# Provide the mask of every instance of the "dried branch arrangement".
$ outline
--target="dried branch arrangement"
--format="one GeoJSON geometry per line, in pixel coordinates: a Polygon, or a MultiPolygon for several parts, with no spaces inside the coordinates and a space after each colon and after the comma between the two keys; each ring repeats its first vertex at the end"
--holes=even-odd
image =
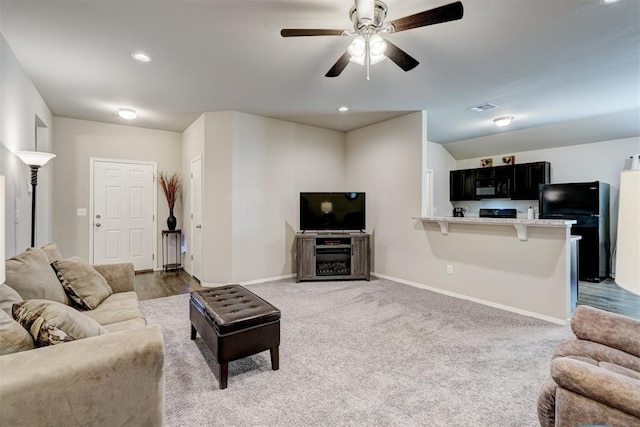
{"type": "Polygon", "coordinates": [[[175,172],[171,174],[165,171],[161,171],[158,176],[158,182],[163,191],[168,204],[169,209],[173,210],[174,206],[178,196],[182,188],[182,179],[179,173],[175,172]]]}

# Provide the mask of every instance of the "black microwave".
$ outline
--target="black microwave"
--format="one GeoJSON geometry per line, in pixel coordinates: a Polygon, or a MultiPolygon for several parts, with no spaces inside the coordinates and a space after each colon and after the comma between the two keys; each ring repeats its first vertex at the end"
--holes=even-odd
{"type": "Polygon", "coordinates": [[[475,199],[492,198],[506,198],[510,197],[510,180],[507,178],[485,178],[475,180],[475,199]]]}

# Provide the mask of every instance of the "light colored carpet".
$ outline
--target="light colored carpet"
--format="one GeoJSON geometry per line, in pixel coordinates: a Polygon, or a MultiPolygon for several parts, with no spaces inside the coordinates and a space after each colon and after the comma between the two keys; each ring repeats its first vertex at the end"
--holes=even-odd
{"type": "Polygon", "coordinates": [[[246,286],[281,310],[280,371],[272,371],[268,351],[229,364],[228,388],[220,391],[215,375],[215,362],[201,338],[191,342],[187,294],[140,302],[148,322],[162,325],[166,349],[166,421],[169,426],[309,426],[317,425],[488,426],[537,426],[536,401],[538,391],[548,374],[551,354],[558,344],[573,337],[569,327],[557,325],[385,280],[375,279],[371,281],[299,283],[286,280],[246,286]]]}

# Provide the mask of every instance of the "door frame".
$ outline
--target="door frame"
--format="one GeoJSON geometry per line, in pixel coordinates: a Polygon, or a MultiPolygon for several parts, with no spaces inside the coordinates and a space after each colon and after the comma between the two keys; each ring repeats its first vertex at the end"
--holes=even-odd
{"type": "MultiPolygon", "coordinates": [[[[157,162],[153,161],[146,161],[118,159],[90,157],[90,177],[88,218],[89,238],[89,263],[94,264],[94,241],[93,232],[94,226],[93,222],[94,216],[94,167],[96,162],[122,163],[144,165],[146,166],[151,165],[153,169],[153,180],[154,186],[158,183],[156,182],[157,172],[157,162]]],[[[155,272],[159,269],[157,243],[158,226],[157,217],[158,213],[157,204],[157,188],[156,191],[152,191],[152,210],[153,214],[152,225],[152,267],[155,272]]]]}
{"type": "MultiPolygon", "coordinates": [[[[202,222],[203,180],[203,155],[197,155],[190,160],[190,189],[189,187],[190,195],[189,209],[190,211],[190,237],[190,274],[194,277],[201,281],[203,278],[194,276],[195,271],[194,270],[194,241],[195,227],[193,215],[193,201],[194,197],[193,184],[193,165],[196,161],[200,160],[200,193],[198,196],[200,199],[200,218],[202,222]]],[[[202,258],[202,244],[199,249],[201,260],[202,258]]],[[[200,271],[200,276],[202,276],[202,271],[200,271]]]]}

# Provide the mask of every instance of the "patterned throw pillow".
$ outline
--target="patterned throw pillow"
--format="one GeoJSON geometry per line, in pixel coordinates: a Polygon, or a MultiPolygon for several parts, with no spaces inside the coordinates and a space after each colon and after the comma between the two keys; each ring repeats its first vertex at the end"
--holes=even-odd
{"type": "Polygon", "coordinates": [[[12,317],[30,333],[37,346],[47,346],[108,333],[108,331],[96,322],[71,307],[53,301],[36,299],[13,304],[12,317]]]}
{"type": "Polygon", "coordinates": [[[32,349],[35,347],[33,339],[27,331],[8,314],[4,311],[0,310],[0,355],[15,353],[21,351],[32,349]]]}
{"type": "Polygon", "coordinates": [[[63,287],[75,306],[87,310],[93,310],[105,299],[113,293],[105,278],[90,265],[79,258],[71,258],[69,259],[54,261],[52,265],[63,287]]]}

